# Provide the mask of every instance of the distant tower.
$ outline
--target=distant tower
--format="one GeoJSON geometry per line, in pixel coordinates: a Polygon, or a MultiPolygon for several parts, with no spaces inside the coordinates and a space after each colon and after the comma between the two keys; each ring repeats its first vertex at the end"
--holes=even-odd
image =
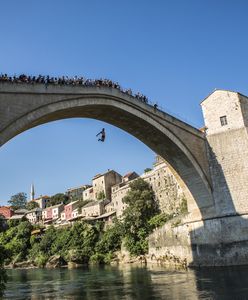
{"type": "Polygon", "coordinates": [[[34,186],[33,182],[31,186],[30,197],[30,201],[34,200],[35,191],[34,190],[34,186]]]}

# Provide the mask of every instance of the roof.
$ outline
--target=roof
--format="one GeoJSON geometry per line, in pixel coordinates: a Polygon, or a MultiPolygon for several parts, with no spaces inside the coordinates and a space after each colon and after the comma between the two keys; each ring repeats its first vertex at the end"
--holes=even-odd
{"type": "Polygon", "coordinates": [[[137,173],[133,171],[134,172],[130,172],[124,175],[123,177],[126,178],[130,177],[132,174],[137,173]]]}
{"type": "Polygon", "coordinates": [[[10,207],[12,206],[0,206],[0,209],[3,208],[14,210],[10,207]]]}
{"type": "Polygon", "coordinates": [[[40,208],[35,208],[33,209],[28,211],[27,214],[29,213],[36,212],[40,212],[43,210],[40,208]]]}
{"type": "Polygon", "coordinates": [[[99,177],[107,175],[109,173],[115,173],[119,175],[120,177],[121,175],[119,173],[111,169],[106,172],[102,174],[96,174],[93,178],[93,180],[99,178],[99,177]]]}
{"type": "Polygon", "coordinates": [[[16,214],[25,214],[29,211],[26,209],[18,209],[13,212],[16,214]]]}
{"type": "Polygon", "coordinates": [[[80,218],[85,217],[81,214],[78,215],[67,220],[70,221],[80,218]]]}
{"type": "Polygon", "coordinates": [[[78,200],[71,202],[65,205],[65,206],[69,206],[74,204],[80,201],[78,200]]]}
{"type": "Polygon", "coordinates": [[[240,95],[244,97],[248,98],[247,96],[238,92],[229,90],[219,89],[214,89],[214,91],[213,91],[204,98],[200,103],[201,104],[206,100],[213,94],[217,91],[221,91],[226,92],[234,93],[238,95],[240,95]]]}
{"type": "Polygon", "coordinates": [[[53,208],[59,207],[65,204],[62,203],[60,204],[59,204],[52,206],[46,207],[46,209],[45,210],[53,208]]]}
{"type": "Polygon", "coordinates": [[[92,201],[83,206],[83,208],[89,207],[99,204],[99,201],[92,201]]]}
{"type": "Polygon", "coordinates": [[[110,211],[112,212],[105,213],[95,218],[95,219],[99,219],[104,218],[110,216],[117,213],[115,212],[117,211],[110,211]]]}
{"type": "Polygon", "coordinates": [[[19,214],[20,215],[13,215],[10,219],[10,220],[17,219],[22,219],[24,217],[24,213],[23,215],[19,214]]]}
{"type": "Polygon", "coordinates": [[[33,199],[35,200],[28,201],[30,202],[40,200],[42,198],[48,199],[52,197],[46,195],[42,196],[42,194],[40,197],[33,199]]]}
{"type": "Polygon", "coordinates": [[[90,202],[84,206],[83,207],[83,208],[88,207],[94,206],[102,203],[105,205],[111,202],[109,201],[111,200],[106,199],[102,199],[104,200],[101,200],[90,202]]]}

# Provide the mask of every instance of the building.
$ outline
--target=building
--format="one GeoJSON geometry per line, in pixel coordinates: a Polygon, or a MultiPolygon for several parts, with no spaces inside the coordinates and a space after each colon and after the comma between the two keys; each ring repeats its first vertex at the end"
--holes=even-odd
{"type": "Polygon", "coordinates": [[[97,201],[94,201],[89,203],[82,207],[82,216],[87,218],[88,217],[97,217],[105,213],[105,206],[111,201],[107,200],[101,200],[97,201]]]}
{"type": "Polygon", "coordinates": [[[14,211],[14,215],[11,216],[10,220],[23,220],[26,216],[26,215],[28,212],[28,210],[21,208],[22,209],[18,209],[14,211]]]}
{"type": "MultiPolygon", "coordinates": [[[[116,210],[116,216],[119,217],[122,215],[127,206],[128,205],[123,202],[123,199],[126,195],[129,189],[129,181],[125,181],[125,182],[120,183],[112,187],[112,201],[111,199],[112,208],[115,212],[116,210]]],[[[108,211],[110,208],[110,203],[107,207],[108,211]]]]}
{"type": "Polygon", "coordinates": [[[148,171],[141,175],[141,179],[142,178],[151,185],[155,195],[155,200],[158,202],[160,210],[165,213],[170,214],[176,213],[180,210],[180,206],[184,198],[185,198],[182,190],[176,178],[171,170],[167,164],[160,156],[156,156],[156,160],[153,166],[152,170],[148,171]]]}
{"type": "Polygon", "coordinates": [[[112,225],[113,223],[114,218],[116,217],[116,212],[114,211],[110,211],[112,212],[106,212],[103,214],[95,218],[95,220],[100,220],[104,222],[104,228],[108,228],[107,227],[112,225]]]}
{"type": "Polygon", "coordinates": [[[94,200],[94,197],[93,188],[91,185],[90,187],[84,190],[83,195],[83,200],[94,200]]]}
{"type": "Polygon", "coordinates": [[[34,200],[35,192],[34,188],[34,184],[32,182],[31,186],[30,195],[30,201],[33,201],[34,200]]]}
{"type": "MultiPolygon", "coordinates": [[[[153,190],[155,195],[155,200],[158,201],[158,204],[161,211],[168,214],[176,213],[180,210],[180,206],[184,198],[184,194],[175,177],[164,160],[160,157],[158,155],[152,169],[146,172],[140,176],[144,180],[149,183],[153,190]]],[[[112,187],[112,200],[113,210],[116,211],[116,216],[119,217],[122,215],[127,206],[123,201],[123,199],[127,194],[130,188],[129,186],[132,181],[138,178],[138,173],[132,172],[124,176],[122,182],[112,187]]]]}
{"type": "Polygon", "coordinates": [[[135,179],[139,177],[139,176],[136,172],[132,171],[134,172],[130,172],[124,175],[122,179],[122,182],[128,182],[135,179]]]}
{"type": "Polygon", "coordinates": [[[92,181],[93,189],[94,200],[100,200],[99,197],[103,197],[102,198],[111,200],[111,187],[122,181],[122,176],[118,173],[112,170],[110,170],[103,174],[98,174],[94,177],[92,181]]]}
{"type": "Polygon", "coordinates": [[[14,214],[14,212],[12,208],[10,207],[12,206],[0,206],[0,215],[1,215],[6,219],[10,219],[14,214]]]}
{"type": "Polygon", "coordinates": [[[50,203],[50,197],[45,195],[46,196],[40,196],[40,197],[33,200],[33,201],[37,203],[41,209],[44,209],[48,207],[50,203]]]}
{"type": "Polygon", "coordinates": [[[88,185],[83,185],[83,186],[67,189],[66,195],[67,194],[68,196],[70,201],[83,200],[84,198],[84,191],[89,188],[91,187],[88,185]]]}
{"type": "Polygon", "coordinates": [[[210,170],[210,175],[212,179],[214,204],[215,204],[216,215],[221,216],[236,214],[241,215],[246,214],[248,210],[248,191],[247,187],[248,177],[248,165],[247,161],[248,153],[248,140],[247,136],[248,120],[248,97],[236,92],[223,90],[216,90],[203,100],[201,104],[206,128],[205,132],[208,143],[210,170]]]}
{"type": "Polygon", "coordinates": [[[42,219],[42,209],[40,208],[36,208],[31,210],[26,213],[26,217],[31,224],[35,224],[39,223],[42,219]]]}
{"type": "Polygon", "coordinates": [[[68,220],[74,217],[75,217],[76,211],[78,211],[79,202],[78,200],[73,202],[72,202],[64,206],[64,215],[60,218],[63,219],[68,220]]]}
{"type": "Polygon", "coordinates": [[[42,211],[42,220],[45,222],[53,221],[61,217],[61,213],[63,212],[64,208],[64,204],[59,204],[57,205],[53,205],[55,206],[48,207],[42,211]]]}

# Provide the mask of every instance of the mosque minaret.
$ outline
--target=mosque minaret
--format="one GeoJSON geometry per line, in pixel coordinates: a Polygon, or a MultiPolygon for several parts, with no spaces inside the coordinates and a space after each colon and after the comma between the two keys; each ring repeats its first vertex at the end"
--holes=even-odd
{"type": "Polygon", "coordinates": [[[30,197],[30,201],[33,201],[34,200],[35,192],[34,188],[34,184],[32,182],[31,186],[30,197]]]}

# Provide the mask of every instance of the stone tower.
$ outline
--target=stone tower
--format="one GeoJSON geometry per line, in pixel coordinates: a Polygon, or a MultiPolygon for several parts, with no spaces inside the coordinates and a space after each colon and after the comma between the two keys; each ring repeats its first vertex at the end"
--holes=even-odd
{"type": "Polygon", "coordinates": [[[216,90],[206,98],[201,104],[203,112],[205,124],[205,129],[209,152],[210,173],[212,178],[213,186],[213,193],[215,204],[216,216],[222,216],[240,214],[246,214],[248,209],[248,159],[248,97],[236,92],[221,90],[216,90]]]}

